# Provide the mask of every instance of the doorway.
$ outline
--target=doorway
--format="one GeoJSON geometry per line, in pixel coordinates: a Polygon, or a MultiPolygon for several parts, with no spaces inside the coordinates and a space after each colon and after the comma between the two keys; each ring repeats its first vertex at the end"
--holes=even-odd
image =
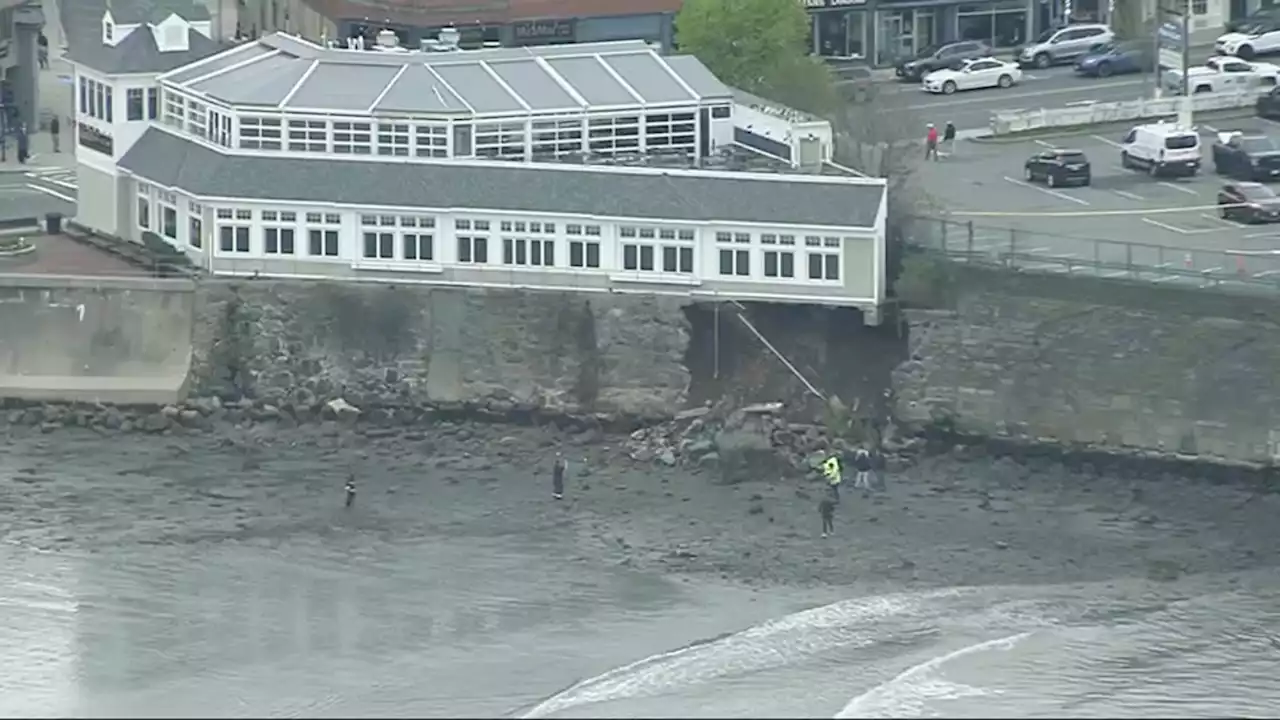
{"type": "Polygon", "coordinates": [[[918,52],[934,43],[936,36],[936,18],[933,10],[904,9],[895,11],[885,11],[877,13],[878,18],[877,59],[879,65],[890,65],[901,59],[915,56],[918,52]]]}

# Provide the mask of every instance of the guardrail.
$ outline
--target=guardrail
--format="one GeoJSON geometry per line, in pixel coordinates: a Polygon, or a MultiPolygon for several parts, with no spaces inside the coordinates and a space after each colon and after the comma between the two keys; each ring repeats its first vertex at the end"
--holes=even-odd
{"type": "Polygon", "coordinates": [[[1201,288],[1214,288],[1255,293],[1280,293],[1280,253],[1176,247],[1118,241],[1075,239],[1059,239],[1048,248],[1044,238],[1016,229],[975,229],[974,223],[958,223],[946,220],[928,219],[924,223],[938,223],[939,233],[924,225],[911,244],[914,249],[941,255],[955,262],[971,263],[1023,272],[1079,275],[1201,288]]]}
{"type": "MultiPolygon", "coordinates": [[[[1115,102],[1102,102],[1081,106],[1020,111],[1000,111],[993,113],[990,123],[991,134],[995,136],[1044,129],[1081,126],[1174,116],[1178,115],[1183,97],[1158,98],[1115,102]]],[[[1238,93],[1204,93],[1191,96],[1193,112],[1204,112],[1253,107],[1259,96],[1265,89],[1238,93]]]]}

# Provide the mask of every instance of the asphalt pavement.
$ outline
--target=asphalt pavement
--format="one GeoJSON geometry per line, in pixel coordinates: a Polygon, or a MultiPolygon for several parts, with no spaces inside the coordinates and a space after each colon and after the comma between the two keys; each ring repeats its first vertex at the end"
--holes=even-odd
{"type": "Polygon", "coordinates": [[[918,173],[924,188],[950,215],[944,237],[937,224],[928,234],[936,244],[944,241],[950,250],[971,251],[993,257],[1012,252],[1020,267],[1051,272],[1082,272],[1119,277],[1126,276],[1181,283],[1197,281],[1196,275],[1262,278],[1280,283],[1280,225],[1246,225],[1222,219],[1216,207],[1217,190],[1227,181],[1214,173],[1209,148],[1215,131],[1256,130],[1280,136],[1280,125],[1252,118],[1218,126],[1202,125],[1205,165],[1196,177],[1180,179],[1152,178],[1144,173],[1119,167],[1119,130],[1111,129],[1098,134],[1048,138],[1008,144],[960,143],[956,152],[936,162],[923,162],[918,173]],[[1024,162],[1030,155],[1050,147],[1082,149],[1091,160],[1093,179],[1090,187],[1053,188],[1023,180],[1024,162]]]}
{"type": "MultiPolygon", "coordinates": [[[[1098,78],[1076,76],[1072,66],[1060,66],[1042,70],[1025,68],[1022,82],[1008,89],[989,89],[969,91],[947,96],[925,93],[918,83],[892,82],[879,85],[875,110],[899,113],[905,123],[922,127],[931,121],[939,126],[950,120],[961,130],[988,128],[993,112],[1000,111],[1070,107],[1096,102],[1111,102],[1136,99],[1150,95],[1154,82],[1151,75],[1135,74],[1098,78]]],[[[1202,64],[1212,53],[1212,48],[1192,48],[1192,64],[1202,64]]]]}

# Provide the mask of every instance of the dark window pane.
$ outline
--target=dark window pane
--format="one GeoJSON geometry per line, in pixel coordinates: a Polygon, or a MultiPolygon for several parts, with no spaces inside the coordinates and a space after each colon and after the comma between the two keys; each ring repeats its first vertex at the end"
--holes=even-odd
{"type": "Polygon", "coordinates": [[[628,244],[624,246],[624,270],[636,270],[639,268],[638,261],[638,255],[637,246],[628,244]]]}

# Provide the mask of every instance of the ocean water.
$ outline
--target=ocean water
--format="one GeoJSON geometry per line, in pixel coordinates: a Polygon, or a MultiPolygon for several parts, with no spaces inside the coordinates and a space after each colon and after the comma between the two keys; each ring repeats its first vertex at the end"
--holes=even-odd
{"type": "Polygon", "coordinates": [[[514,717],[1206,717],[1271,715],[1280,704],[1280,575],[1264,573],[1152,583],[1142,580],[1067,586],[970,587],[870,597],[795,589],[753,591],[562,559],[555,532],[531,536],[389,541],[363,534],[259,537],[200,545],[128,545],[89,553],[47,552],[0,544],[6,582],[0,586],[0,716],[169,717],[509,716],[514,717]]]}

